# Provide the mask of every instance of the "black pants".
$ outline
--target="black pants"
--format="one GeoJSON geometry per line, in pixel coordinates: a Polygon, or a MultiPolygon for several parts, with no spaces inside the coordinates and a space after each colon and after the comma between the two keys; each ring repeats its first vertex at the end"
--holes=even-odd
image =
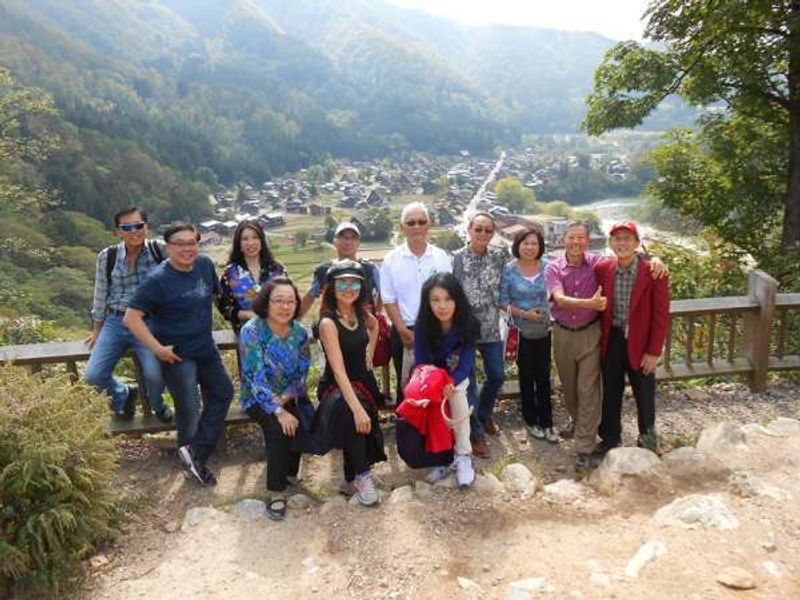
{"type": "Polygon", "coordinates": [[[285,490],[288,484],[287,476],[296,476],[299,470],[301,452],[295,450],[295,440],[285,435],[277,418],[274,414],[267,414],[259,405],[247,409],[247,415],[261,426],[266,447],[267,465],[267,471],[266,486],[268,491],[280,492],[285,490]]]}
{"type": "Polygon", "coordinates": [[[343,457],[344,477],[347,482],[351,482],[355,479],[356,475],[366,472],[370,467],[367,455],[367,447],[368,439],[366,435],[360,434],[356,431],[355,422],[351,411],[348,406],[346,412],[350,414],[344,418],[346,425],[343,432],[343,457]]]}
{"type": "MultiPolygon", "coordinates": [[[[400,386],[402,370],[402,365],[404,350],[404,346],[401,337],[393,325],[390,331],[390,344],[392,363],[393,363],[397,379],[396,401],[398,405],[404,398],[402,384],[400,386]]],[[[413,330],[413,326],[408,328],[413,330]]]]}
{"type": "Polygon", "coordinates": [[[520,335],[517,359],[518,373],[521,401],[521,409],[524,421],[529,426],[537,425],[543,428],[552,428],[551,377],[551,336],[549,332],[545,337],[536,339],[526,339],[520,335]]]}
{"type": "Polygon", "coordinates": [[[655,425],[655,374],[644,375],[638,365],[634,368],[628,363],[627,342],[621,329],[614,327],[611,331],[606,357],[602,362],[603,394],[602,420],[598,432],[605,446],[621,446],[621,434],[622,430],[621,419],[622,405],[626,373],[630,383],[637,407],[638,427],[640,436],[653,432],[655,425]]]}

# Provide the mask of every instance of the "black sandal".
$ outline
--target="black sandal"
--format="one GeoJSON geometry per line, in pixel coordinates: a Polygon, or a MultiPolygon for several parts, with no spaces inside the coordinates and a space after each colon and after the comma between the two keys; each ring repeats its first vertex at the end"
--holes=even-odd
{"type": "Polygon", "coordinates": [[[266,513],[269,519],[276,521],[280,521],[285,518],[287,506],[287,500],[281,497],[277,497],[268,501],[266,508],[266,513]]]}

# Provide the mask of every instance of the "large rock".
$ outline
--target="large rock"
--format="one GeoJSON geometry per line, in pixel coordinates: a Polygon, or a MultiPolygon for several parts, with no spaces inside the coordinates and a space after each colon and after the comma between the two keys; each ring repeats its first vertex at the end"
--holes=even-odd
{"type": "Polygon", "coordinates": [[[786,436],[790,436],[800,434],[800,420],[784,417],[779,417],[769,423],[766,428],[769,432],[783,437],[786,436]]]}
{"type": "Polygon", "coordinates": [[[750,442],[756,440],[760,437],[781,437],[781,436],[765,428],[764,426],[757,423],[748,423],[740,427],[740,429],[745,436],[746,442],[750,442]]]}
{"type": "Polygon", "coordinates": [[[513,463],[508,465],[503,469],[501,477],[506,490],[513,493],[526,493],[535,487],[535,481],[531,472],[526,466],[520,463],[513,463]]]}
{"type": "Polygon", "coordinates": [[[682,482],[691,483],[705,483],[715,480],[725,480],[730,476],[731,470],[717,458],[690,446],[675,449],[662,457],[662,464],[671,477],[682,482]]]}
{"type": "Polygon", "coordinates": [[[756,585],[753,575],[744,569],[736,566],[726,566],[717,576],[717,581],[723,585],[730,588],[740,590],[745,590],[754,589],[756,585]]]}
{"type": "Polygon", "coordinates": [[[725,456],[747,450],[745,434],[742,432],[741,427],[729,422],[719,422],[704,428],[701,433],[697,443],[697,449],[712,455],[724,457],[725,456]]]}
{"type": "Polygon", "coordinates": [[[616,448],[607,453],[602,463],[589,477],[588,484],[601,493],[610,495],[615,494],[626,481],[632,479],[640,480],[645,479],[660,479],[662,475],[657,470],[661,462],[657,455],[649,450],[641,448],[627,447],[623,448],[616,448]]]}
{"type": "Polygon", "coordinates": [[[266,506],[263,501],[255,499],[244,499],[234,504],[232,510],[235,514],[241,517],[252,520],[263,518],[265,515],[266,506]]]}
{"type": "Polygon", "coordinates": [[[188,510],[185,516],[182,527],[183,530],[196,526],[205,520],[218,514],[217,509],[209,506],[203,507],[195,507],[188,510]]]}
{"type": "Polygon", "coordinates": [[[692,494],[675,500],[657,511],[654,517],[659,522],[670,524],[676,524],[686,527],[712,527],[725,530],[735,529],[739,527],[740,523],[738,519],[729,507],[723,496],[717,495],[692,494]]]}

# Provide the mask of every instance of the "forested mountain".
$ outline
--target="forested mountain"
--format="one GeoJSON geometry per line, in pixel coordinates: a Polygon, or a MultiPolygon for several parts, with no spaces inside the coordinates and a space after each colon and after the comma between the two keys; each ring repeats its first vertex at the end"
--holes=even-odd
{"type": "Polygon", "coordinates": [[[575,130],[584,111],[582,102],[591,85],[591,73],[612,41],[594,34],[505,27],[469,28],[377,0],[0,0],[0,65],[8,68],[18,85],[40,87],[53,96],[58,113],[48,132],[60,141],[47,160],[27,173],[40,185],[57,191],[64,207],[107,221],[117,206],[134,199],[149,207],[158,220],[201,217],[208,209],[205,198],[217,181],[231,183],[244,176],[257,182],[306,165],[325,156],[374,157],[411,149],[447,154],[463,148],[487,154],[499,143],[515,142],[525,132],[565,132],[575,130]]]}

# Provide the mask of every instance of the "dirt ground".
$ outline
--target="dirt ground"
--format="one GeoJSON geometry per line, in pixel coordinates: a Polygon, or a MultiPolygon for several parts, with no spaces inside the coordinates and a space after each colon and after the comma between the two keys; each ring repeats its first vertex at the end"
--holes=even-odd
{"type": "MultiPolygon", "coordinates": [[[[491,440],[493,459],[475,461],[479,472],[499,475],[505,465],[519,461],[531,469],[540,489],[532,498],[499,491],[419,486],[419,491],[404,501],[394,502],[390,490],[424,479],[425,472],[409,470],[395,454],[390,419],[385,427],[390,459],[375,470],[386,496],[378,508],[351,506],[335,491],[341,478],[341,454],[304,459],[298,492],[312,498],[309,508],[290,509],[285,522],[240,517],[231,508],[243,498],[264,499],[263,442],[254,427],[239,428],[210,464],[220,479],[217,488],[199,488],[180,471],[168,436],[122,442],[120,485],[143,498],[122,538],[95,558],[84,592],[89,598],[529,598],[800,598],[800,436],[758,439],[736,459],[735,470],[755,473],[789,495],[781,499],[735,495],[727,482],[696,480],[626,489],[610,498],[588,490],[573,499],[548,495],[540,487],[557,480],[574,478],[571,441],[555,445],[529,438],[522,427],[516,401],[502,401],[496,412],[502,435],[491,440]],[[675,498],[697,492],[722,492],[742,525],[736,529],[685,528],[657,523],[652,514],[675,498]],[[640,547],[651,539],[664,542],[667,552],[644,567],[637,578],[624,575],[625,567],[640,547]],[[740,566],[753,575],[756,589],[736,592],[715,581],[725,566],[740,566]],[[514,596],[512,582],[538,577],[547,579],[534,593],[514,596]],[[187,509],[210,506],[218,509],[191,526],[183,521],[187,509]]],[[[765,394],[752,394],[738,384],[720,384],[696,390],[663,387],[658,396],[658,425],[665,449],[693,443],[704,426],[723,420],[764,424],[779,416],[799,418],[800,388],[776,383],[765,394]]],[[[625,415],[626,444],[634,442],[635,409],[628,400],[625,415]]],[[[557,401],[555,410],[557,425],[566,419],[557,401]]]]}

